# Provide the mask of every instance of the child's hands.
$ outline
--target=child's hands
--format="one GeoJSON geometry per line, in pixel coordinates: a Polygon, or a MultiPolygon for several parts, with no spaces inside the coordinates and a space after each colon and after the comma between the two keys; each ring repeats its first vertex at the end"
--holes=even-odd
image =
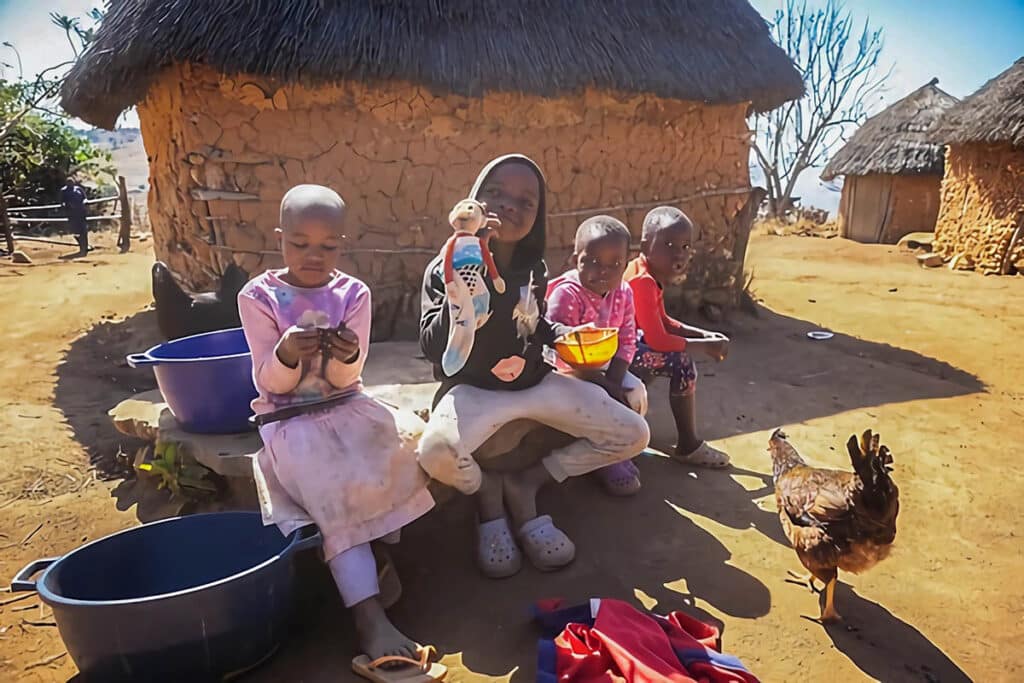
{"type": "Polygon", "coordinates": [[[706,337],[695,344],[704,354],[713,360],[720,362],[727,358],[729,342],[728,338],[717,333],[709,333],[710,336],[706,337]]]}
{"type": "Polygon", "coordinates": [[[554,343],[569,341],[574,333],[589,329],[596,329],[596,324],[591,322],[568,328],[565,332],[554,340],[554,343]]]}
{"type": "Polygon", "coordinates": [[[577,372],[577,376],[586,381],[596,384],[605,390],[611,398],[625,405],[629,406],[626,396],[626,392],[621,382],[616,382],[608,378],[604,372],[577,372]]]}
{"type": "Polygon", "coordinates": [[[323,331],[326,336],[327,349],[332,357],[344,363],[350,363],[355,360],[359,352],[359,346],[357,334],[342,324],[336,329],[329,329],[323,331]]]}
{"type": "Polygon", "coordinates": [[[315,328],[305,329],[293,325],[285,331],[277,346],[276,354],[281,362],[287,366],[293,368],[297,367],[300,361],[312,358],[320,351],[320,330],[315,328]]]}
{"type": "Polygon", "coordinates": [[[501,224],[500,220],[496,214],[489,211],[486,202],[481,202],[486,218],[484,226],[477,231],[476,236],[482,238],[486,237],[489,233],[492,237],[497,237],[501,224]]]}

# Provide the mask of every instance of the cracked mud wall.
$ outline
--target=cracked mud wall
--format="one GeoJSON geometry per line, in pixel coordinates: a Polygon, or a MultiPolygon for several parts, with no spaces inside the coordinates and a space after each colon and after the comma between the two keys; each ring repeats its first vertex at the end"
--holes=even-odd
{"type": "Polygon", "coordinates": [[[747,163],[750,137],[745,119],[746,104],[714,106],[642,96],[618,96],[596,91],[554,99],[514,94],[495,94],[476,99],[433,95],[424,88],[396,82],[373,88],[353,81],[313,89],[263,78],[227,77],[205,67],[183,65],[167,70],[138,109],[151,172],[149,205],[156,253],[190,288],[208,288],[231,258],[252,274],[280,264],[274,234],[280,197],[290,186],[307,181],[336,188],[351,208],[344,268],[371,284],[375,301],[375,337],[382,338],[415,330],[422,269],[451,232],[445,218],[452,204],[464,197],[483,164],[502,153],[523,152],[538,161],[547,176],[549,193],[548,265],[553,274],[566,266],[577,224],[590,215],[607,212],[626,221],[638,241],[644,214],[660,202],[678,205],[692,216],[700,228],[698,256],[690,279],[674,303],[691,308],[705,301],[725,306],[734,304],[753,210],[744,210],[751,196],[747,163]]]}
{"type": "Polygon", "coordinates": [[[986,274],[1000,273],[1006,265],[1008,272],[1024,272],[1024,238],[1021,234],[1024,221],[1024,149],[1003,145],[952,145],[947,149],[940,210],[936,227],[935,250],[958,269],[974,269],[986,274]],[[1019,238],[1010,246],[1015,234],[1019,238]]]}

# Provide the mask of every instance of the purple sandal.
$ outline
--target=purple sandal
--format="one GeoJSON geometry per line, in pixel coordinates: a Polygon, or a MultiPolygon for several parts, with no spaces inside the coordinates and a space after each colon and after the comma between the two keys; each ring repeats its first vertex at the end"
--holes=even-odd
{"type": "Polygon", "coordinates": [[[628,460],[599,469],[597,473],[606,492],[614,496],[630,496],[635,494],[641,489],[641,483],[638,476],[639,470],[632,460],[628,460]]]}

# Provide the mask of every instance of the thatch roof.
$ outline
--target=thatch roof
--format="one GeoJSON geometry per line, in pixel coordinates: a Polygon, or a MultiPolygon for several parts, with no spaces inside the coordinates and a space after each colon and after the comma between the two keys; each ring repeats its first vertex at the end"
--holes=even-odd
{"type": "Polygon", "coordinates": [[[1004,72],[989,81],[977,91],[949,110],[937,124],[936,133],[945,143],[983,143],[994,144],[1007,143],[1024,148],[1024,56],[1004,72]]]}
{"type": "Polygon", "coordinates": [[[864,122],[845,145],[836,152],[820,176],[828,181],[840,175],[895,174],[942,174],[944,162],[944,146],[929,131],[944,112],[957,103],[957,99],[937,87],[937,77],[864,122]]]}
{"type": "Polygon", "coordinates": [[[619,0],[592,0],[586,3],[552,0],[344,0],[112,0],[95,41],[73,68],[62,92],[62,104],[68,112],[98,126],[111,127],[120,113],[143,99],[154,76],[173,62],[205,63],[227,74],[247,73],[312,84],[354,79],[362,81],[405,80],[439,91],[474,96],[490,91],[517,91],[548,96],[592,87],[714,103],[752,102],[757,110],[769,109],[803,94],[802,78],[784,51],[772,42],[765,22],[746,0],[652,0],[630,3],[619,0]]]}

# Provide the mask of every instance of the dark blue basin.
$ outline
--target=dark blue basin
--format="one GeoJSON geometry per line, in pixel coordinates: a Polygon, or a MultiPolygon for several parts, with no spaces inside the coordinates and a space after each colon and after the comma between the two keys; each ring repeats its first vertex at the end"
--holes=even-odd
{"type": "Polygon", "coordinates": [[[186,337],[155,346],[143,353],[128,355],[127,360],[132,367],[152,366],[160,390],[171,411],[183,429],[196,433],[237,433],[250,429],[251,403],[257,394],[253,381],[251,354],[241,327],[186,337]]]}
{"type": "Polygon", "coordinates": [[[12,591],[36,590],[43,602],[50,605],[66,648],[86,681],[214,681],[250,669],[271,656],[287,633],[291,616],[293,587],[293,553],[320,545],[320,536],[311,528],[300,530],[285,538],[275,526],[264,527],[258,512],[224,512],[173,518],[112,534],[75,550],[63,557],[38,560],[19,572],[12,584],[12,591]],[[36,583],[29,578],[41,570],[45,570],[36,583]]]}

